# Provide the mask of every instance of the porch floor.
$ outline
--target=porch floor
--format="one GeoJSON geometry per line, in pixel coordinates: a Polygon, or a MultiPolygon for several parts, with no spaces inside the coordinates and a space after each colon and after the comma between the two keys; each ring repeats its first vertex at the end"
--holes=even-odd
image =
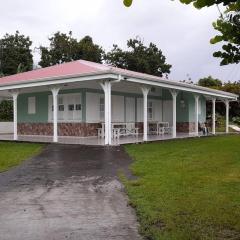
{"type": "MultiPolygon", "coordinates": [[[[103,138],[95,137],[79,137],[63,136],[59,136],[59,143],[66,144],[71,144],[92,145],[104,145],[104,140],[103,138]]],[[[19,135],[18,137],[18,141],[32,142],[36,142],[51,143],[53,138],[52,136],[27,135],[19,135]]],[[[138,136],[132,136],[122,137],[119,139],[112,139],[112,145],[118,145],[134,143],[141,143],[145,141],[143,141],[143,137],[141,134],[138,136]]],[[[172,135],[166,134],[164,135],[148,135],[148,142],[155,141],[161,141],[173,139],[172,135]]],[[[177,133],[177,139],[186,138],[196,137],[195,133],[177,133]]],[[[13,134],[0,134],[0,141],[2,140],[9,141],[13,141],[13,134]]],[[[216,135],[221,135],[226,133],[216,133],[216,135]]],[[[199,137],[203,136],[200,132],[198,136],[199,137]]]]}

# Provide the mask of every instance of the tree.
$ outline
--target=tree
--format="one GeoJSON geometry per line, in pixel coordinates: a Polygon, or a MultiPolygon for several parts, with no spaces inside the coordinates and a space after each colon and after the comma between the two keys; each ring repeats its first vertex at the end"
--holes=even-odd
{"type": "MultiPolygon", "coordinates": [[[[223,4],[225,6],[225,10],[222,14],[220,11],[220,15],[217,21],[213,23],[214,29],[221,33],[217,35],[210,40],[211,43],[214,44],[222,42],[222,50],[214,53],[213,56],[221,59],[220,65],[224,65],[236,63],[236,64],[240,63],[240,0],[181,0],[179,1],[185,4],[189,4],[193,3],[196,8],[199,9],[206,7],[214,6],[214,4],[217,8],[219,4],[223,4]]],[[[124,0],[124,4],[128,7],[132,5],[132,0],[124,0]]]]}
{"type": "Polygon", "coordinates": [[[132,4],[133,0],[125,0],[123,1],[125,6],[128,7],[130,7],[132,4]]]}
{"type": "Polygon", "coordinates": [[[118,67],[130,70],[135,71],[141,72],[158,76],[162,77],[164,73],[169,75],[171,66],[172,65],[166,64],[166,59],[162,52],[155,44],[151,43],[147,46],[144,45],[143,41],[136,38],[137,39],[131,39],[127,41],[127,45],[128,51],[125,51],[118,47],[118,45],[113,45],[113,49],[105,55],[105,59],[107,63],[112,65],[118,67]]]}
{"type": "Polygon", "coordinates": [[[50,44],[49,48],[40,45],[40,50],[41,60],[38,64],[42,67],[45,67],[63,63],[81,59],[97,62],[102,62],[103,51],[101,47],[96,44],[94,44],[92,39],[90,36],[86,36],[79,41],[75,38],[72,37],[72,31],[68,34],[57,32],[53,36],[49,38],[50,44]]]}
{"type": "Polygon", "coordinates": [[[220,88],[222,85],[222,81],[218,79],[214,79],[212,76],[208,76],[208,77],[203,78],[198,81],[198,85],[200,86],[214,88],[220,88]]]}
{"type": "Polygon", "coordinates": [[[32,44],[32,42],[29,37],[22,35],[17,31],[14,35],[7,34],[1,39],[0,40],[0,76],[15,74],[19,72],[22,72],[32,70],[33,66],[33,59],[32,52],[30,48],[32,44]]]}
{"type": "Polygon", "coordinates": [[[6,100],[4,100],[0,102],[0,121],[12,121],[13,119],[13,105],[12,101],[6,100]]]}

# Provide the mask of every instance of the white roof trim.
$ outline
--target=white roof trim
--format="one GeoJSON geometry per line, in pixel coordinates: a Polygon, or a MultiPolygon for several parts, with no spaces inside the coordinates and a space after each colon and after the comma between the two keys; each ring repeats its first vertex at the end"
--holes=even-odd
{"type": "Polygon", "coordinates": [[[21,81],[13,83],[4,84],[0,85],[0,91],[16,89],[23,88],[37,87],[44,86],[48,86],[60,84],[73,83],[77,82],[86,81],[110,79],[118,79],[121,74],[123,78],[126,77],[125,81],[131,82],[148,85],[161,87],[165,88],[179,90],[194,93],[202,94],[207,96],[214,97],[222,98],[232,100],[237,100],[238,95],[226,92],[189,84],[167,80],[157,77],[149,75],[143,76],[140,77],[133,73],[126,73],[116,70],[111,69],[107,71],[87,73],[88,74],[67,75],[62,77],[60,76],[39,79],[27,81],[21,81]]]}

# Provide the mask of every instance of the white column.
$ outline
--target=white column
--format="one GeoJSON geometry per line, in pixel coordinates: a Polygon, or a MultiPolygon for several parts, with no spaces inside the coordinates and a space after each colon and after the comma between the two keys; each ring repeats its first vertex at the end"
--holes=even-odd
{"type": "Polygon", "coordinates": [[[199,95],[194,95],[195,101],[195,133],[197,137],[199,132],[198,129],[199,125],[198,127],[199,119],[199,95]]]}
{"type": "Polygon", "coordinates": [[[60,89],[56,87],[51,89],[53,97],[53,142],[58,142],[58,93],[60,89]]]}
{"type": "Polygon", "coordinates": [[[112,135],[111,118],[111,82],[108,80],[103,83],[100,83],[101,86],[104,92],[104,98],[105,116],[105,145],[111,145],[112,141],[112,135]]]}
{"type": "Polygon", "coordinates": [[[146,87],[141,87],[141,88],[143,95],[143,140],[146,141],[148,140],[148,102],[147,97],[150,89],[146,87]]]}
{"type": "Polygon", "coordinates": [[[108,85],[108,115],[109,113],[108,120],[108,135],[109,145],[113,144],[112,143],[112,125],[111,110],[111,83],[109,80],[108,85]]]}
{"type": "Polygon", "coordinates": [[[215,125],[216,119],[216,112],[215,114],[216,110],[215,112],[216,106],[216,98],[212,98],[212,134],[215,135],[216,131],[215,125]]]}
{"type": "Polygon", "coordinates": [[[173,120],[172,133],[172,137],[175,138],[176,138],[176,132],[177,134],[176,127],[176,106],[178,91],[174,90],[170,90],[171,95],[172,93],[173,103],[173,120]]]}
{"type": "Polygon", "coordinates": [[[226,110],[226,133],[229,133],[229,100],[227,99],[225,100],[226,110]]]}
{"type": "Polygon", "coordinates": [[[17,98],[19,93],[18,92],[14,92],[12,93],[13,101],[13,111],[14,127],[14,140],[18,140],[17,125],[17,98]]]}

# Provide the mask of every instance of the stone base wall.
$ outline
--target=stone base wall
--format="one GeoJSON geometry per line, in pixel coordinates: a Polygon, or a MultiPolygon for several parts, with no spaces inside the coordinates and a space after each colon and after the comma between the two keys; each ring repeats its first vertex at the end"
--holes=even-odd
{"type": "MultiPolygon", "coordinates": [[[[97,136],[97,128],[101,128],[101,124],[99,123],[58,123],[58,135],[61,136],[75,136],[82,137],[97,136]]],[[[39,135],[52,136],[53,134],[53,124],[51,123],[18,123],[18,134],[21,135],[39,135]]],[[[195,123],[191,122],[177,122],[177,132],[194,132],[195,130],[195,123]]],[[[139,133],[143,133],[143,122],[137,122],[135,126],[139,129],[139,133]]]]}
{"type": "Polygon", "coordinates": [[[139,128],[139,133],[143,133],[143,122],[136,122],[135,125],[136,128],[139,128]]]}
{"type": "MultiPolygon", "coordinates": [[[[101,124],[97,123],[58,123],[58,135],[61,136],[75,136],[84,137],[93,136],[97,136],[97,128],[101,128],[101,124]]],[[[51,123],[18,123],[18,134],[23,135],[42,135],[49,136],[53,135],[53,124],[51,123]]]]}
{"type": "Polygon", "coordinates": [[[177,127],[176,125],[177,131],[178,132],[186,133],[190,132],[194,132],[195,130],[195,123],[191,122],[177,122],[177,127]]]}

